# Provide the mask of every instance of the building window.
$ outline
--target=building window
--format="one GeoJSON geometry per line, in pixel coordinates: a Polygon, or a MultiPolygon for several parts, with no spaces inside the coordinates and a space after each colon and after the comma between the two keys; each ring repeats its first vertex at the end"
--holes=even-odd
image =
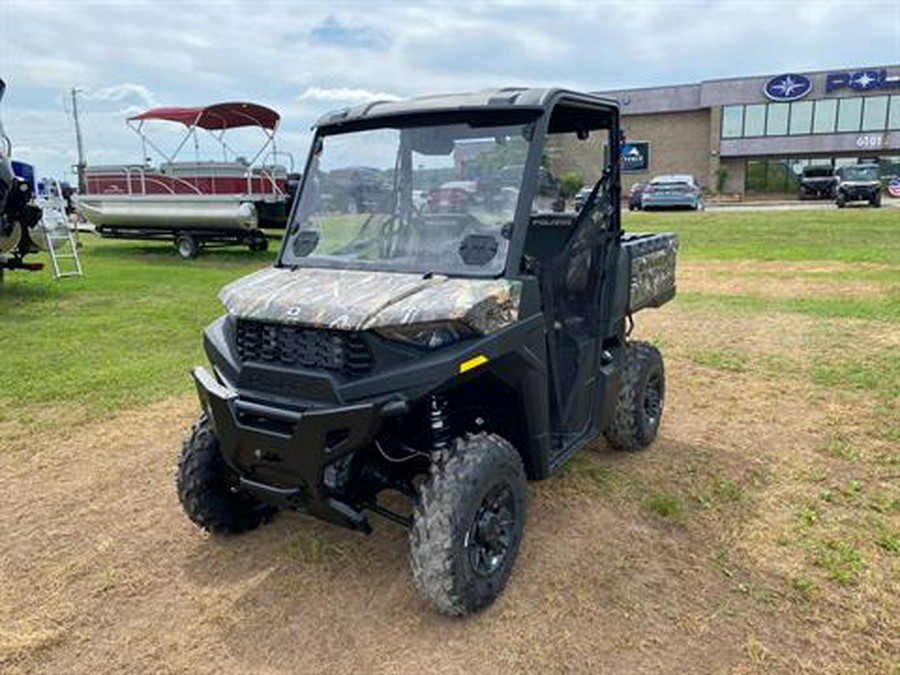
{"type": "Polygon", "coordinates": [[[900,95],[891,95],[888,120],[888,129],[900,129],[900,95]]]}
{"type": "Polygon", "coordinates": [[[813,129],[813,133],[833,133],[835,129],[837,114],[837,100],[832,99],[830,100],[819,100],[815,102],[813,129]]]}
{"type": "Polygon", "coordinates": [[[761,160],[747,160],[745,176],[745,192],[750,194],[757,193],[781,194],[795,192],[799,185],[799,172],[808,160],[786,159],[777,159],[761,160]]]}
{"type": "Polygon", "coordinates": [[[888,96],[879,96],[875,97],[869,97],[864,100],[864,105],[862,119],[862,131],[872,131],[881,130],[885,128],[888,106],[888,96]]]}
{"type": "Polygon", "coordinates": [[[811,128],[813,112],[813,104],[809,101],[791,103],[789,132],[791,135],[808,134],[811,132],[811,128]]]}
{"type": "Polygon", "coordinates": [[[722,112],[722,138],[738,138],[742,136],[743,120],[743,106],[737,105],[733,106],[724,106],[722,112]]]}
{"type": "Polygon", "coordinates": [[[744,137],[762,136],[765,134],[766,104],[759,104],[755,105],[746,105],[744,124],[744,137]]]}
{"type": "Polygon", "coordinates": [[[766,129],[766,135],[771,136],[786,135],[788,128],[788,120],[790,104],[786,103],[774,103],[768,105],[768,109],[766,129]]]}
{"type": "Polygon", "coordinates": [[[860,127],[862,108],[862,98],[846,98],[839,101],[837,128],[837,132],[850,132],[859,131],[860,127]]]}
{"type": "Polygon", "coordinates": [[[766,173],[767,163],[763,160],[748,160],[745,175],[745,192],[750,193],[761,193],[766,191],[766,173]]]}

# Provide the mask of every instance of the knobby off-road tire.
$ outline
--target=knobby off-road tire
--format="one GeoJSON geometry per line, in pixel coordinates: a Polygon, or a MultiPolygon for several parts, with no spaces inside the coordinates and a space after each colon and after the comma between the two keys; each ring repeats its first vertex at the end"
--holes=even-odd
{"type": "Polygon", "coordinates": [[[203,413],[193,427],[181,450],[176,477],[177,492],[182,506],[189,519],[200,527],[214,534],[237,534],[254,529],[272,516],[274,509],[246,494],[234,492],[230,470],[220,452],[218,441],[208,417],[203,413]]]}
{"type": "Polygon", "coordinates": [[[612,422],[605,433],[607,439],[615,448],[625,450],[639,450],[647,447],[656,437],[659,427],[664,406],[665,390],[665,375],[662,357],[658,349],[649,343],[636,341],[628,344],[626,348],[625,361],[620,388],[612,422]]]}
{"type": "Polygon", "coordinates": [[[413,578],[419,593],[441,613],[456,616],[470,614],[490,604],[504,588],[516,558],[526,518],[527,487],[525,473],[518,453],[508,441],[494,434],[481,433],[457,439],[448,460],[433,464],[429,479],[422,484],[410,534],[410,556],[413,578]]]}

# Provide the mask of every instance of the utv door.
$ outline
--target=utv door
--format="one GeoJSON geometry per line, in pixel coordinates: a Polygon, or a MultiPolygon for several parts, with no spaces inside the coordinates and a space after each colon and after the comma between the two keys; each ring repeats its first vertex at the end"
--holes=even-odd
{"type": "MultiPolygon", "coordinates": [[[[610,164],[579,213],[564,210],[574,195],[548,196],[537,192],[525,247],[526,257],[540,281],[542,306],[547,330],[547,352],[549,367],[551,446],[550,464],[553,469],[585,440],[594,437],[600,430],[600,400],[608,383],[601,371],[611,357],[603,346],[608,333],[620,234],[619,223],[618,174],[614,167],[619,157],[615,149],[610,155],[610,164]]],[[[599,150],[596,136],[590,144],[588,129],[610,145],[609,139],[617,137],[615,117],[602,111],[573,110],[561,105],[554,110],[542,158],[559,185],[564,184],[566,175],[572,174],[577,163],[568,161],[566,153],[582,157],[588,152],[599,150]]],[[[594,172],[601,166],[601,159],[598,151],[594,172]]]]}
{"type": "Polygon", "coordinates": [[[614,266],[610,264],[609,256],[616,248],[614,238],[619,235],[608,227],[611,217],[609,210],[610,199],[604,183],[594,205],[574,219],[567,242],[560,252],[544,262],[540,275],[543,307],[547,329],[547,346],[550,369],[551,428],[554,433],[554,452],[563,453],[583,436],[588,435],[597,421],[599,394],[598,388],[600,371],[604,359],[603,340],[606,326],[601,308],[607,303],[603,293],[610,285],[614,266]]]}

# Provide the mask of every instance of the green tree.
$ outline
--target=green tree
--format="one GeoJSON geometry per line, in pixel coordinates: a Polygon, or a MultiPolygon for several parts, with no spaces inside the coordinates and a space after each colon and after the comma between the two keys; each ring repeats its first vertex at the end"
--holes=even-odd
{"type": "Polygon", "coordinates": [[[575,170],[571,170],[564,173],[561,178],[560,183],[560,196],[567,199],[572,197],[584,186],[585,182],[581,173],[575,170]]]}

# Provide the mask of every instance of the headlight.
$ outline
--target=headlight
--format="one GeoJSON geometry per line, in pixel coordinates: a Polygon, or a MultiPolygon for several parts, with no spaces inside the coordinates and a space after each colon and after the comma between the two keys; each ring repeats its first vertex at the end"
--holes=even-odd
{"type": "Polygon", "coordinates": [[[389,340],[402,342],[431,350],[437,349],[448,346],[473,335],[474,331],[463,325],[445,322],[441,323],[402,325],[376,329],[376,333],[389,340]]]}

